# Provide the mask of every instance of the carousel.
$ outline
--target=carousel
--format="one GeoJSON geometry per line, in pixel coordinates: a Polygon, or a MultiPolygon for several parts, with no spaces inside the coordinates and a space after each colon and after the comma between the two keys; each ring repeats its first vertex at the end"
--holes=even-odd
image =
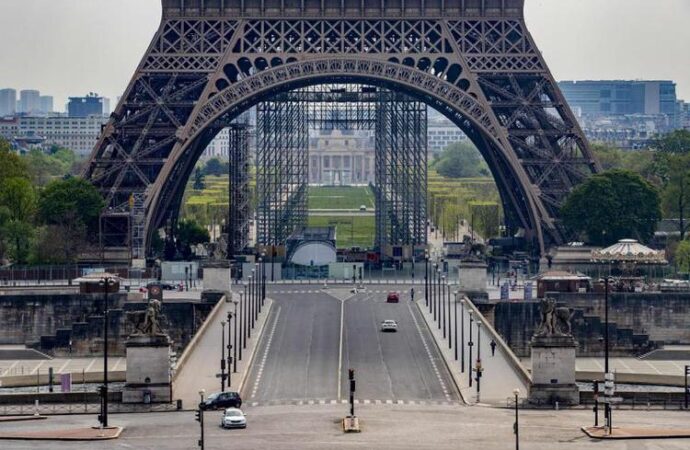
{"type": "Polygon", "coordinates": [[[652,249],[632,239],[624,239],[605,249],[592,251],[591,261],[602,268],[608,266],[605,276],[612,277],[617,291],[638,292],[648,289],[647,279],[663,277],[663,268],[669,264],[666,258],[665,251],[652,249]]]}

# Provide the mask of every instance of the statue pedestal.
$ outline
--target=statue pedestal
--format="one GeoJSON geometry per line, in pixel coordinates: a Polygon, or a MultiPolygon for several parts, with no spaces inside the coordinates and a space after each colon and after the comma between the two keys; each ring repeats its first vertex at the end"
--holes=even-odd
{"type": "Polygon", "coordinates": [[[529,401],[535,404],[553,404],[558,403],[565,406],[579,404],[579,390],[576,384],[576,352],[577,344],[572,336],[534,336],[531,342],[532,384],[529,401]]]}
{"type": "Polygon", "coordinates": [[[167,335],[133,335],[126,341],[126,356],[127,360],[126,381],[122,399],[123,403],[170,403],[172,399],[172,393],[170,369],[170,342],[167,335]]]}

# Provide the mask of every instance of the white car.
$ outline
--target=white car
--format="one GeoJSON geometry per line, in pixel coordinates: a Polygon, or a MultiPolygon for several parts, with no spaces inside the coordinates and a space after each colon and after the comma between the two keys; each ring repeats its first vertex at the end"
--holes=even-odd
{"type": "Polygon", "coordinates": [[[384,332],[397,332],[398,328],[397,322],[393,320],[384,320],[381,324],[381,331],[384,332]]]}
{"type": "Polygon", "coordinates": [[[223,416],[221,420],[221,427],[228,429],[229,428],[246,428],[247,424],[246,416],[244,414],[240,409],[236,408],[229,408],[224,411],[223,416]]]}

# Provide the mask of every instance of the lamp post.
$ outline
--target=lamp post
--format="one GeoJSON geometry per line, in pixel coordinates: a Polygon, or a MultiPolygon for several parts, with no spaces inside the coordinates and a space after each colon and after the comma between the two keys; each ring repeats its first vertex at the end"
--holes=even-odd
{"type": "Polygon", "coordinates": [[[457,362],[458,358],[458,322],[457,307],[459,291],[455,291],[454,294],[454,323],[455,327],[454,340],[454,346],[455,350],[454,353],[454,357],[457,362]]]}
{"type": "Polygon", "coordinates": [[[233,354],[233,372],[237,373],[238,348],[238,344],[237,341],[238,337],[237,322],[237,308],[239,302],[233,301],[234,310],[231,316],[229,313],[229,317],[233,318],[233,348],[232,346],[233,354]]]}
{"type": "MultiPolygon", "coordinates": [[[[605,379],[607,379],[609,372],[609,277],[605,276],[605,300],[604,304],[605,312],[604,349],[605,369],[605,379]]],[[[611,422],[611,411],[610,404],[607,399],[606,403],[604,404],[606,428],[610,430],[611,422]]]]}
{"type": "Polygon", "coordinates": [[[438,311],[438,317],[437,324],[439,331],[441,328],[441,312],[440,310],[442,302],[440,297],[441,295],[441,269],[440,266],[437,270],[437,280],[436,301],[437,303],[436,308],[438,311]]]}
{"type": "Polygon", "coordinates": [[[440,296],[442,306],[441,311],[442,312],[441,316],[441,320],[443,323],[443,338],[445,339],[447,334],[446,331],[446,291],[446,286],[445,275],[441,275],[441,298],[440,296]]]}
{"type": "Polygon", "coordinates": [[[477,319],[477,354],[476,369],[475,367],[476,373],[476,385],[477,403],[480,403],[480,384],[483,370],[481,360],[481,322],[477,319]]]}
{"type": "Polygon", "coordinates": [[[515,397],[515,421],[514,426],[515,442],[515,446],[516,450],[519,450],[519,393],[520,393],[519,389],[514,389],[513,393],[515,397]]]}
{"type": "Polygon", "coordinates": [[[264,303],[266,296],[266,267],[265,269],[266,254],[264,250],[262,253],[262,258],[261,256],[260,261],[262,264],[262,307],[264,303]]]}
{"type": "Polygon", "coordinates": [[[221,372],[220,376],[221,380],[221,392],[225,392],[225,383],[226,375],[225,371],[226,367],[225,352],[225,326],[226,322],[221,320],[221,328],[222,326],[221,335],[221,358],[220,362],[221,372]]]}
{"type": "Polygon", "coordinates": [[[198,391],[200,398],[200,403],[197,412],[197,416],[196,420],[200,423],[200,438],[198,442],[198,446],[203,450],[204,450],[205,446],[204,431],[204,412],[202,408],[201,409],[201,404],[203,404],[205,391],[206,390],[202,389],[198,391]]]}
{"type": "Polygon", "coordinates": [[[104,297],[103,313],[104,315],[103,331],[104,337],[103,367],[103,385],[101,388],[101,413],[99,420],[104,428],[108,428],[108,390],[109,386],[108,373],[109,334],[109,311],[108,292],[111,286],[115,286],[116,283],[114,279],[110,277],[105,277],[99,281],[99,286],[103,287],[104,297]]]}
{"type": "MultiPolygon", "coordinates": [[[[464,309],[465,302],[464,298],[460,300],[461,306],[461,346],[460,344],[461,350],[461,363],[462,373],[466,372],[465,371],[465,345],[464,322],[465,324],[464,316],[465,318],[464,309]]],[[[456,357],[457,360],[457,354],[456,357]]]]}
{"type": "Polygon", "coordinates": [[[228,310],[227,317],[228,330],[227,339],[227,377],[228,381],[227,385],[229,389],[232,384],[232,362],[233,360],[232,355],[232,351],[233,347],[231,338],[232,334],[232,329],[231,331],[233,317],[233,313],[228,310]]]}
{"type": "Polygon", "coordinates": [[[437,269],[437,265],[435,262],[432,266],[431,279],[431,286],[430,284],[431,292],[431,310],[435,321],[437,318],[437,312],[435,298],[436,283],[435,280],[437,269]]]}
{"type": "Polygon", "coordinates": [[[468,359],[468,366],[469,387],[472,387],[472,348],[474,344],[472,340],[472,332],[473,314],[470,310],[468,314],[469,316],[469,333],[468,352],[469,350],[468,359]]]}
{"type": "Polygon", "coordinates": [[[246,309],[244,303],[244,298],[243,293],[240,293],[239,311],[240,319],[240,341],[241,345],[239,347],[239,358],[242,359],[242,350],[246,348],[246,336],[245,319],[244,315],[246,309]]]}
{"type": "MultiPolygon", "coordinates": [[[[249,283],[245,282],[244,288],[245,292],[244,299],[247,303],[245,306],[245,330],[246,334],[245,345],[247,339],[251,338],[250,315],[251,308],[251,304],[249,292],[249,283]]],[[[246,344],[245,347],[246,349],[246,344]]]]}
{"type": "Polygon", "coordinates": [[[425,250],[425,273],[424,277],[425,285],[425,304],[428,308],[429,306],[429,296],[428,275],[429,259],[428,250],[425,250]]]}
{"type": "MultiPolygon", "coordinates": [[[[448,344],[450,350],[452,347],[452,333],[451,310],[451,287],[449,282],[447,285],[447,308],[448,330],[448,344]]],[[[457,322],[456,327],[457,329],[457,322]]]]}

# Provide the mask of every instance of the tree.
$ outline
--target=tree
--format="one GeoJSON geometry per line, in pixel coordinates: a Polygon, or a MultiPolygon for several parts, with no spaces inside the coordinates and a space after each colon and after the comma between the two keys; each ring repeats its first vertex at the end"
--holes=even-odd
{"type": "Polygon", "coordinates": [[[181,220],[178,224],[176,233],[177,237],[177,246],[184,259],[189,259],[192,255],[191,247],[198,244],[207,243],[210,241],[210,236],[208,230],[192,220],[181,220]]]}
{"type": "Polygon", "coordinates": [[[229,164],[226,162],[222,162],[217,158],[212,158],[207,161],[205,167],[204,165],[203,174],[211,176],[219,176],[227,174],[229,170],[229,164]]]}
{"type": "Polygon", "coordinates": [[[95,234],[98,228],[98,219],[104,206],[103,198],[95,187],[85,180],[78,178],[69,178],[64,180],[55,180],[49,183],[41,193],[39,201],[39,215],[45,224],[73,227],[84,226],[87,232],[95,234]]]}
{"type": "Polygon", "coordinates": [[[1,137],[0,138],[0,182],[12,178],[29,178],[29,174],[25,162],[12,150],[8,141],[1,137]]]}
{"type": "Polygon", "coordinates": [[[690,153],[690,130],[682,129],[661,136],[655,139],[652,144],[653,148],[661,152],[675,154],[690,153]]]}
{"type": "Polygon", "coordinates": [[[448,146],[443,152],[440,157],[435,163],[435,168],[440,175],[450,178],[463,178],[482,177],[489,176],[490,173],[487,166],[478,150],[471,144],[464,142],[457,142],[448,146]]]}
{"type": "Polygon", "coordinates": [[[573,190],[567,198],[561,212],[564,225],[572,232],[586,238],[591,244],[605,246],[626,238],[634,238],[644,242],[651,238],[661,217],[660,201],[657,189],[639,175],[629,171],[619,170],[612,170],[593,176],[573,190]]]}
{"type": "Polygon", "coordinates": [[[673,155],[671,158],[672,164],[669,164],[668,176],[668,180],[662,192],[662,206],[665,217],[675,219],[679,219],[679,225],[680,239],[684,241],[687,230],[688,232],[687,215],[690,210],[690,154],[686,155],[673,155]]]}
{"type": "Polygon", "coordinates": [[[193,189],[197,190],[201,190],[205,189],[205,184],[204,175],[202,171],[198,166],[195,170],[194,177],[193,189]]]}
{"type": "Polygon", "coordinates": [[[676,266],[680,272],[685,273],[690,273],[690,241],[686,240],[682,240],[678,245],[676,249],[675,256],[675,260],[676,266]]]}
{"type": "Polygon", "coordinates": [[[21,264],[26,263],[28,259],[33,232],[33,222],[36,206],[36,194],[32,185],[26,178],[14,177],[0,181],[0,237],[3,241],[3,248],[8,250],[12,259],[21,264]]]}

